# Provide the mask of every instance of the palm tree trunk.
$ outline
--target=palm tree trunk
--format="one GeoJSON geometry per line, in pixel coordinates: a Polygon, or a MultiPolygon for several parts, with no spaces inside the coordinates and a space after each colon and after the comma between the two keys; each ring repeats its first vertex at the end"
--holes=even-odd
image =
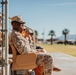
{"type": "Polygon", "coordinates": [[[66,33],[65,35],[65,39],[64,44],[66,45],[67,44],[66,37],[66,33]]]}
{"type": "Polygon", "coordinates": [[[53,36],[51,36],[51,46],[53,43],[53,36]]]}

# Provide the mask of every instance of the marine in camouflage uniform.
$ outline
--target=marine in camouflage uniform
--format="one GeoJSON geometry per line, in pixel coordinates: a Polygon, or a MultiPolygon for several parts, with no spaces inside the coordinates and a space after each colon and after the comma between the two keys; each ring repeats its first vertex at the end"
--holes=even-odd
{"type": "Polygon", "coordinates": [[[24,23],[21,18],[20,16],[15,16],[11,18],[12,22],[11,22],[13,29],[12,33],[11,34],[11,41],[15,47],[18,53],[21,54],[25,54],[30,52],[34,52],[38,55],[37,56],[36,64],[39,65],[43,66],[43,71],[44,75],[51,75],[52,73],[52,68],[53,64],[52,66],[53,61],[51,56],[49,54],[41,53],[43,52],[40,53],[39,51],[39,53],[35,50],[32,48],[31,50],[30,44],[28,39],[23,36],[20,32],[21,27],[24,23]]]}
{"type": "Polygon", "coordinates": [[[17,50],[20,54],[24,54],[30,52],[36,52],[37,54],[37,59],[36,64],[39,65],[43,66],[44,75],[51,75],[52,71],[52,63],[53,61],[51,56],[47,54],[43,53],[37,53],[36,50],[30,48],[29,42],[27,38],[26,40],[26,38],[22,36],[22,34],[14,30],[13,29],[11,36],[11,40],[17,50]]]}

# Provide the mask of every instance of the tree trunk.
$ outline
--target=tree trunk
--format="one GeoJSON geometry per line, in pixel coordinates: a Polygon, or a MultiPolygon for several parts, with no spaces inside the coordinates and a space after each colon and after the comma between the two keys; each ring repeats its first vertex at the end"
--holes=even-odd
{"type": "Polygon", "coordinates": [[[53,36],[51,36],[51,46],[53,43],[53,36]]]}
{"type": "Polygon", "coordinates": [[[66,45],[67,44],[66,37],[66,33],[65,35],[65,39],[64,44],[66,45]]]}

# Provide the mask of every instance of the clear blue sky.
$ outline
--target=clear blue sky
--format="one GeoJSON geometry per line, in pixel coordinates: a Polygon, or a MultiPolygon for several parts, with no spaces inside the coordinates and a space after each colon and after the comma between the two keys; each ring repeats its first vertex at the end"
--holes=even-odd
{"type": "Polygon", "coordinates": [[[23,19],[26,23],[26,26],[30,27],[38,31],[39,35],[39,38],[43,38],[42,33],[44,29],[45,31],[45,38],[50,38],[50,36],[48,36],[49,31],[53,29],[55,31],[56,35],[56,37],[60,36],[62,35],[62,31],[65,27],[66,28],[70,30],[69,34],[76,34],[76,0],[9,0],[9,16],[11,17],[17,15],[21,15],[23,19]]]}

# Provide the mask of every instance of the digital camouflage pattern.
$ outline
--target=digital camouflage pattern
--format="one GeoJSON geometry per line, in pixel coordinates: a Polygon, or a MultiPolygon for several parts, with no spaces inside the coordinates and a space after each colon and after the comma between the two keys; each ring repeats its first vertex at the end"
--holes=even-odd
{"type": "Polygon", "coordinates": [[[30,44],[28,39],[22,36],[22,34],[14,30],[13,29],[11,36],[11,40],[17,50],[20,54],[24,54],[30,52],[34,52],[38,55],[37,56],[36,64],[39,65],[43,66],[43,69],[44,75],[51,75],[52,71],[52,65],[53,67],[52,62],[53,62],[52,57],[48,54],[40,52],[38,54],[37,51],[33,49],[31,49],[30,44]]]}

